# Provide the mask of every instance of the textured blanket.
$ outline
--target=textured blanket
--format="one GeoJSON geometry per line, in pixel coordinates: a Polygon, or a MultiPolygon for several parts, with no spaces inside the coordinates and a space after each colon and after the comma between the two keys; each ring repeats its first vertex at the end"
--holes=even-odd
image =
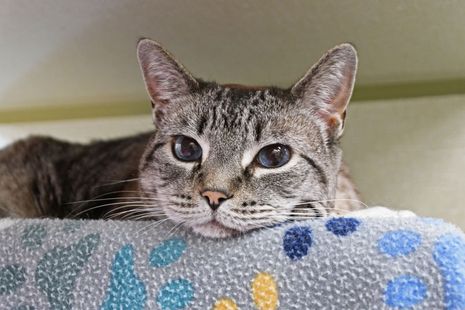
{"type": "Polygon", "coordinates": [[[224,309],[412,309],[465,309],[465,236],[459,229],[440,220],[413,217],[409,218],[333,218],[291,223],[268,229],[259,230],[238,238],[223,240],[204,239],[189,232],[172,230],[172,224],[166,223],[156,226],[148,222],[32,220],[19,220],[0,231],[0,309],[224,309]]]}

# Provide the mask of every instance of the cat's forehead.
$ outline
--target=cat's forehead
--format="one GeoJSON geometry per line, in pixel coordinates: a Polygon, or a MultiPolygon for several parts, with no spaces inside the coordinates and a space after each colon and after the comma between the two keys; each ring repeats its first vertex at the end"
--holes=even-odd
{"type": "Polygon", "coordinates": [[[295,100],[286,90],[269,87],[253,87],[238,85],[229,85],[208,84],[183,102],[179,102],[174,109],[169,112],[169,132],[196,137],[203,137],[210,143],[217,145],[229,145],[234,148],[246,148],[268,139],[272,142],[277,139],[284,143],[286,139],[293,139],[300,136],[309,136],[309,132],[314,131],[311,120],[311,113],[307,109],[299,107],[295,100]]]}
{"type": "Polygon", "coordinates": [[[253,114],[259,116],[277,109],[283,108],[289,105],[292,100],[290,100],[290,95],[284,90],[278,88],[257,86],[249,86],[237,84],[226,84],[224,85],[212,84],[205,87],[199,92],[199,96],[204,108],[207,110],[214,107],[223,109],[232,112],[237,111],[242,112],[246,110],[253,112],[253,114]]]}
{"type": "Polygon", "coordinates": [[[290,103],[281,91],[270,88],[260,87],[251,87],[239,85],[218,85],[215,87],[209,88],[200,94],[198,102],[201,106],[198,115],[201,119],[210,123],[210,127],[236,134],[250,129],[249,127],[258,124],[264,125],[271,120],[278,110],[286,109],[290,103]]]}

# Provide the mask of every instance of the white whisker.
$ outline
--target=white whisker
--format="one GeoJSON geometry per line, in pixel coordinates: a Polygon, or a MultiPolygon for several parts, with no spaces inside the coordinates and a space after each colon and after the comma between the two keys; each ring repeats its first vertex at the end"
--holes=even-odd
{"type": "Polygon", "coordinates": [[[101,187],[113,185],[129,182],[137,181],[141,179],[139,178],[131,178],[133,179],[120,180],[116,180],[112,181],[109,183],[104,184],[97,186],[96,187],[96,188],[101,187]]]}
{"type": "Polygon", "coordinates": [[[159,221],[152,222],[149,224],[140,229],[136,232],[136,236],[137,235],[144,230],[148,229],[152,229],[157,227],[163,223],[169,220],[169,218],[164,218],[166,219],[157,220],[159,221]]]}
{"type": "Polygon", "coordinates": [[[86,208],[76,213],[72,212],[67,216],[70,217],[68,216],[74,217],[78,217],[78,216],[90,211],[95,210],[100,208],[116,206],[123,205],[128,206],[136,204],[144,204],[144,202],[142,201],[135,201],[133,202],[119,202],[111,203],[100,205],[95,206],[88,208],[86,208]]]}

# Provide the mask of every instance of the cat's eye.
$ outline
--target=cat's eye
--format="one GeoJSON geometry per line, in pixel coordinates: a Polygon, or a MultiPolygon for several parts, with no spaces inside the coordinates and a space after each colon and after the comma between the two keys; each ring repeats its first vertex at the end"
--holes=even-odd
{"type": "Polygon", "coordinates": [[[177,136],[174,141],[173,148],[173,152],[176,158],[182,161],[197,161],[201,159],[202,155],[202,149],[200,145],[193,139],[189,137],[185,136],[177,136]]]}
{"type": "Polygon", "coordinates": [[[291,152],[289,147],[281,144],[275,144],[264,147],[260,150],[256,158],[257,163],[265,168],[277,168],[282,166],[286,164],[290,160],[291,152]]]}

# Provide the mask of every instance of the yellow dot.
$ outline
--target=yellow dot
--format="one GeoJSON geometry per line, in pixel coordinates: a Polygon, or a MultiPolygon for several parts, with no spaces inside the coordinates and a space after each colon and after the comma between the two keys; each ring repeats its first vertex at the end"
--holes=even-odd
{"type": "Polygon", "coordinates": [[[278,291],[277,286],[275,281],[271,275],[267,273],[258,273],[252,282],[252,293],[254,301],[258,309],[263,310],[272,310],[277,309],[278,303],[278,291]]]}
{"type": "Polygon", "coordinates": [[[214,310],[238,310],[236,303],[231,299],[229,298],[221,298],[215,303],[214,310]]]}

